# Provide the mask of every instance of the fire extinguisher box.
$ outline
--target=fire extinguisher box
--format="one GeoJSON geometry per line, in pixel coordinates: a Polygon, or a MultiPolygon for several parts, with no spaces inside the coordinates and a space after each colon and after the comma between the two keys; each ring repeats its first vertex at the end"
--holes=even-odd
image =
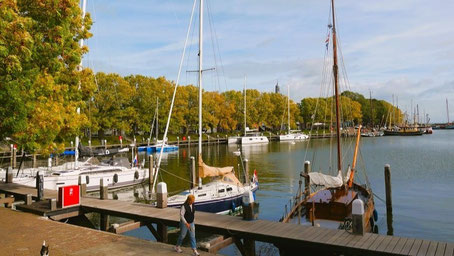
{"type": "Polygon", "coordinates": [[[65,208],[67,207],[80,205],[80,189],[79,185],[70,185],[72,186],[67,186],[59,187],[58,192],[58,206],[61,208],[65,208]]]}

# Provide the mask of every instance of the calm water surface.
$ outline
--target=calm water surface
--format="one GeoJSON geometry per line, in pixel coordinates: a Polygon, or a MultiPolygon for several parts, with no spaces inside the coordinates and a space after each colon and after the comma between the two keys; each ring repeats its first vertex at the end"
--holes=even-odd
{"type": "MultiPolygon", "coordinates": [[[[359,170],[358,182],[362,183],[366,182],[364,170],[375,195],[376,208],[379,214],[378,225],[380,234],[387,234],[386,210],[385,205],[380,199],[385,198],[384,165],[390,163],[392,175],[393,219],[394,235],[454,242],[454,150],[454,131],[444,130],[437,130],[431,135],[412,137],[388,137],[362,138],[358,165],[359,170]]],[[[312,162],[312,170],[328,172],[336,164],[333,142],[329,139],[306,142],[287,143],[273,142],[266,145],[249,145],[241,148],[244,156],[249,159],[251,173],[256,168],[259,178],[260,188],[255,195],[260,203],[260,219],[278,221],[282,216],[285,205],[298,189],[299,173],[302,171],[305,159],[312,162]]],[[[162,172],[161,177],[167,183],[169,192],[177,192],[188,188],[189,172],[189,157],[197,154],[197,147],[183,147],[177,152],[165,155],[162,168],[169,173],[162,172]]],[[[231,152],[238,150],[237,146],[212,145],[204,147],[203,152],[204,161],[210,165],[220,166],[233,165],[237,169],[240,159],[231,152]]],[[[115,196],[122,200],[136,200],[146,193],[144,188],[118,192],[115,196]]],[[[343,145],[343,162],[345,167],[352,162],[353,139],[345,139],[343,145]]],[[[152,239],[151,233],[144,227],[127,234],[147,239],[152,239]]],[[[235,254],[231,248],[220,252],[231,255],[235,254]]]]}

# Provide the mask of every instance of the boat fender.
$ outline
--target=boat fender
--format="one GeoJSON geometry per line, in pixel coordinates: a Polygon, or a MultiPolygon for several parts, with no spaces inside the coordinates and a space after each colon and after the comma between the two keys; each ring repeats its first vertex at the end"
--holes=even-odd
{"type": "Polygon", "coordinates": [[[375,208],[373,212],[373,216],[375,223],[378,219],[378,213],[376,209],[375,208]]]}
{"type": "Polygon", "coordinates": [[[88,175],[84,176],[86,177],[86,184],[90,184],[89,183],[90,180],[88,175]]]}
{"type": "Polygon", "coordinates": [[[139,172],[137,171],[135,171],[134,176],[135,179],[139,179],[139,172]]]}
{"type": "Polygon", "coordinates": [[[378,234],[379,232],[378,226],[376,224],[373,228],[373,233],[378,234]]]}
{"type": "Polygon", "coordinates": [[[236,206],[234,201],[232,201],[231,206],[232,213],[233,212],[235,212],[236,206]]]}
{"type": "Polygon", "coordinates": [[[374,217],[370,217],[369,219],[369,223],[372,230],[375,225],[375,222],[373,218],[374,217]]]}
{"type": "Polygon", "coordinates": [[[116,183],[118,182],[118,174],[114,174],[113,178],[113,182],[116,183]]]}

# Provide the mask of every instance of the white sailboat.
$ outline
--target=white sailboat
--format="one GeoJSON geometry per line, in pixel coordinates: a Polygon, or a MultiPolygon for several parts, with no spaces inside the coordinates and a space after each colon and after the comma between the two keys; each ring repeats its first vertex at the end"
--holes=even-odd
{"type": "Polygon", "coordinates": [[[305,140],[309,139],[309,136],[305,134],[298,130],[291,130],[290,125],[290,107],[289,88],[289,84],[287,87],[288,96],[287,94],[287,102],[288,110],[287,108],[288,116],[288,120],[287,127],[288,133],[283,135],[280,135],[279,138],[280,141],[292,141],[305,140]]]}
{"type": "Polygon", "coordinates": [[[246,76],[244,79],[244,134],[245,135],[240,138],[239,137],[239,142],[243,145],[260,144],[264,144],[269,142],[268,138],[267,137],[262,135],[258,130],[259,129],[252,130],[247,127],[247,121],[246,117],[247,117],[246,93],[247,93],[246,86],[246,76]]]}
{"type": "MultiPolygon", "coordinates": [[[[247,180],[242,184],[235,175],[233,167],[214,167],[206,165],[203,161],[202,156],[202,87],[203,78],[202,74],[204,70],[202,65],[203,57],[203,0],[199,0],[199,52],[198,57],[199,63],[198,70],[199,102],[199,128],[198,151],[198,186],[184,191],[179,194],[169,197],[167,205],[171,207],[180,207],[185,201],[188,194],[192,194],[196,197],[194,203],[196,210],[201,211],[219,213],[225,213],[241,205],[243,194],[248,191],[256,191],[258,188],[258,182],[256,173],[254,173],[254,178],[250,181],[247,180]],[[202,185],[202,178],[211,177],[212,181],[202,185]]],[[[170,119],[173,107],[176,90],[178,86],[182,63],[184,57],[185,49],[180,62],[180,68],[174,92],[171,106],[165,132],[164,137],[167,135],[170,119]]],[[[196,3],[197,0],[194,1],[193,9],[186,39],[185,48],[187,42],[196,3]]],[[[157,171],[159,172],[162,156],[162,151],[158,159],[157,171]]],[[[153,190],[155,188],[158,175],[154,175],[153,190]]]]}

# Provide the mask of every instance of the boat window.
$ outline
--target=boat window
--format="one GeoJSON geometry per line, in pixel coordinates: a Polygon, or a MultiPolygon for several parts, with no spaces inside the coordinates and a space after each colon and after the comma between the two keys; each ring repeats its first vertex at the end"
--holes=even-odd
{"type": "Polygon", "coordinates": [[[198,197],[206,196],[206,192],[205,194],[199,194],[198,197]]]}
{"type": "Polygon", "coordinates": [[[232,191],[233,189],[234,188],[228,187],[227,186],[227,191],[232,191]]]}
{"type": "Polygon", "coordinates": [[[224,193],[225,191],[225,189],[221,189],[217,191],[220,193],[224,193]]]}
{"type": "Polygon", "coordinates": [[[251,141],[252,141],[252,138],[248,139],[251,141]]]}

